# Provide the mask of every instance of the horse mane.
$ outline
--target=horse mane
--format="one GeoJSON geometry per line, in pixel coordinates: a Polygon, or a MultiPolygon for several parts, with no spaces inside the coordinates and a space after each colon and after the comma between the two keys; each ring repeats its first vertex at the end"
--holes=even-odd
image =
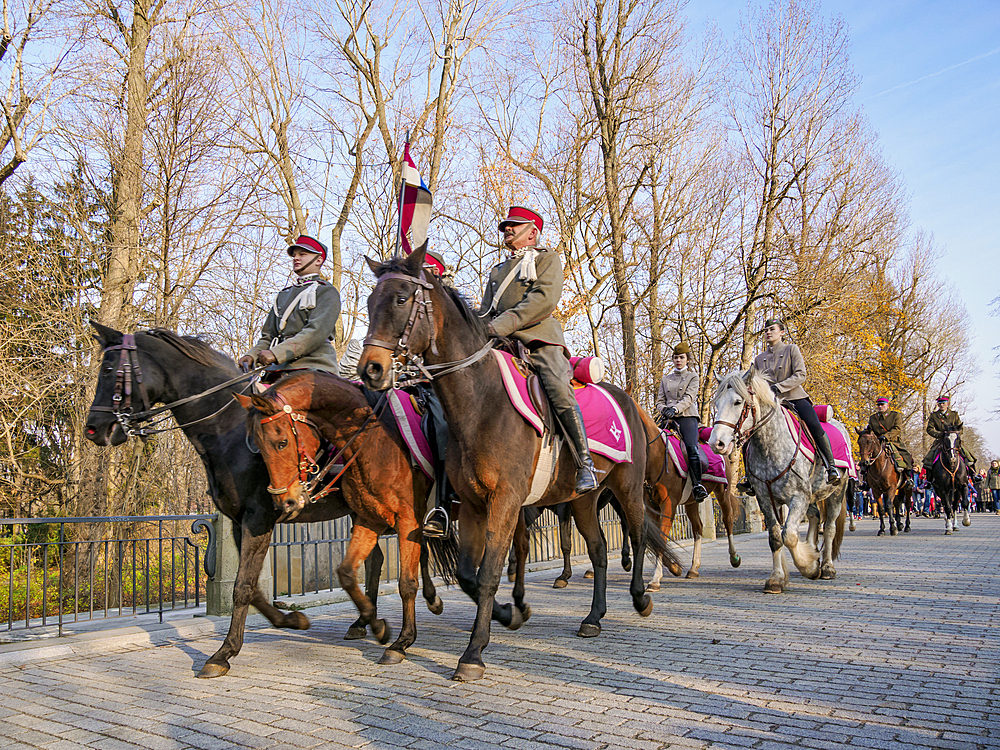
{"type": "Polygon", "coordinates": [[[752,376],[749,388],[744,380],[748,371],[737,370],[725,376],[720,380],[716,392],[716,396],[728,388],[732,388],[744,401],[752,397],[769,406],[776,407],[777,403],[769,384],[755,369],[751,368],[752,376]]]}
{"type": "Polygon", "coordinates": [[[233,364],[231,360],[223,354],[217,351],[200,338],[193,336],[182,336],[171,330],[163,328],[155,328],[141,332],[171,346],[190,359],[205,366],[232,368],[233,364]]]}
{"type": "MultiPolygon", "coordinates": [[[[438,277],[433,274],[424,275],[448,297],[453,301],[463,318],[473,330],[479,333],[484,338],[488,337],[485,323],[472,308],[465,296],[455,287],[443,284],[438,277]]],[[[397,273],[407,275],[411,275],[409,267],[404,264],[404,258],[394,258],[380,264],[375,273],[377,279],[387,273],[397,273]]]]}

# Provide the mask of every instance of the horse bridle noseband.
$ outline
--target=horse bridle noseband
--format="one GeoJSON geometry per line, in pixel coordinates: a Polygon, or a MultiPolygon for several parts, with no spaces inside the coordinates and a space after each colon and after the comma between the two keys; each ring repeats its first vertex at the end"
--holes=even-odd
{"type": "Polygon", "coordinates": [[[751,386],[746,386],[750,397],[746,401],[739,417],[735,424],[718,419],[713,422],[713,427],[720,424],[733,429],[734,449],[739,449],[743,443],[768,422],[778,411],[780,404],[774,408],[758,422],[754,393],[751,386]],[[742,427],[749,413],[753,420],[750,430],[744,433],[742,427]]]}
{"type": "Polygon", "coordinates": [[[92,406],[90,411],[109,412],[113,414],[128,437],[134,437],[140,433],[133,425],[137,416],[132,410],[133,377],[137,385],[145,412],[150,412],[150,402],[143,378],[138,353],[133,334],[123,334],[121,344],[108,346],[103,349],[102,355],[112,351],[119,351],[119,358],[115,375],[115,386],[112,398],[112,406],[92,406]]]}

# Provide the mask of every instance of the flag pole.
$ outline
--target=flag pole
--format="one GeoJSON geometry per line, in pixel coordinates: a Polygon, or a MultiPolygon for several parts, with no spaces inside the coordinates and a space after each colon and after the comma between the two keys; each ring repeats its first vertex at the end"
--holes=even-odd
{"type": "MultiPolygon", "coordinates": [[[[404,200],[405,184],[405,177],[404,173],[405,167],[405,160],[401,164],[400,176],[401,180],[397,205],[397,230],[395,234],[395,246],[393,256],[394,260],[400,256],[401,243],[403,202],[404,200]]],[[[410,130],[406,130],[405,143],[408,148],[410,141],[410,130]]]]}

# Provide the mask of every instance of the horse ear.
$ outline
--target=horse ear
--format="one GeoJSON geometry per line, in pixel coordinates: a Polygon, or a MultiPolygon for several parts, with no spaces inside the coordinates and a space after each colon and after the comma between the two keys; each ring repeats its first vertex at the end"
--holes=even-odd
{"type": "Polygon", "coordinates": [[[419,248],[408,255],[404,260],[404,264],[410,274],[416,277],[420,275],[426,256],[427,244],[425,243],[419,248]]]}
{"type": "Polygon", "coordinates": [[[743,377],[743,381],[748,387],[751,385],[753,378],[756,373],[756,369],[754,365],[751,365],[746,371],[743,377]]]}
{"type": "Polygon", "coordinates": [[[238,393],[234,393],[234,397],[245,409],[249,410],[253,405],[252,399],[244,394],[238,393]]]}
{"type": "Polygon", "coordinates": [[[263,396],[255,393],[251,396],[250,400],[253,407],[266,414],[270,414],[276,411],[274,403],[263,396]]]}
{"type": "Polygon", "coordinates": [[[864,429],[859,426],[858,425],[855,429],[858,435],[862,434],[863,430],[864,429]]]}
{"type": "Polygon", "coordinates": [[[365,260],[373,273],[378,276],[380,270],[383,264],[370,258],[366,254],[365,260]]]}
{"type": "Polygon", "coordinates": [[[94,337],[103,348],[111,345],[120,344],[124,335],[116,330],[91,320],[90,324],[96,331],[94,337]]]}

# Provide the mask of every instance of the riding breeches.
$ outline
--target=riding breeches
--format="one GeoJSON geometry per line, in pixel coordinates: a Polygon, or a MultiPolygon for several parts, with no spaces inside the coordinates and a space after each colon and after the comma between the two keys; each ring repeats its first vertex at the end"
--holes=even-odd
{"type": "Polygon", "coordinates": [[[828,437],[821,424],[815,410],[814,406],[809,398],[803,398],[786,401],[792,407],[807,427],[819,452],[825,457],[829,465],[833,466],[833,456],[828,437]]]}
{"type": "Polygon", "coordinates": [[[565,354],[565,350],[560,346],[540,346],[531,350],[530,359],[557,414],[577,408],[577,402],[572,390],[571,380],[572,374],[569,361],[565,354]]]}
{"type": "Polygon", "coordinates": [[[677,426],[678,431],[680,434],[688,453],[699,450],[698,445],[698,417],[673,417],[672,420],[677,426]]]}

